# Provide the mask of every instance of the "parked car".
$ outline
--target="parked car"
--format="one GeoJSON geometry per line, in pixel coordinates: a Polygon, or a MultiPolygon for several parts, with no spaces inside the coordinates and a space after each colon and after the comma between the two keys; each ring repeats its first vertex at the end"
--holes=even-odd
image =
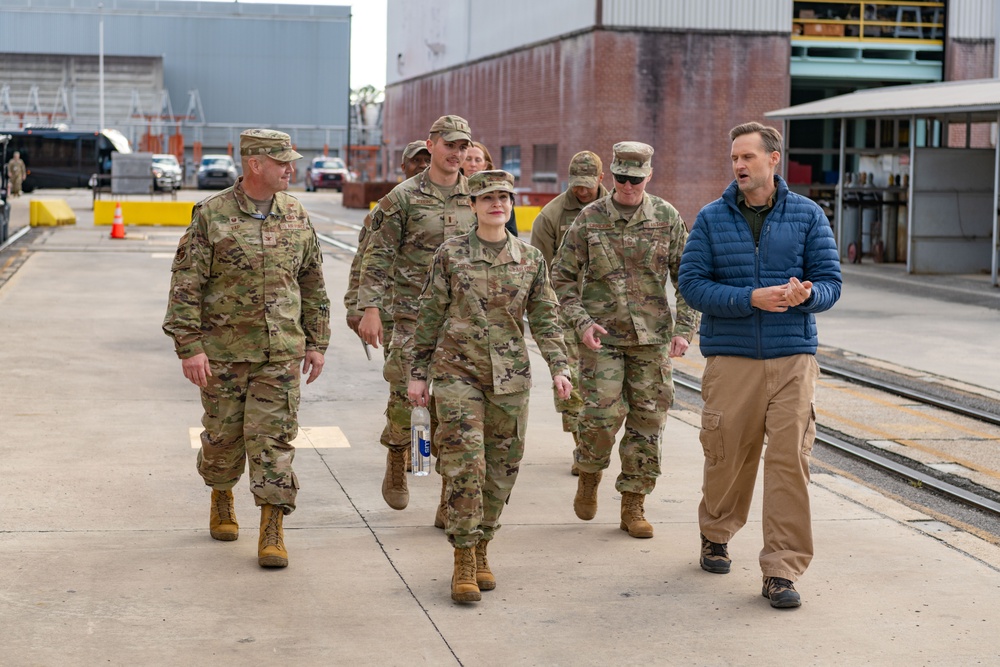
{"type": "Polygon", "coordinates": [[[183,180],[181,167],[176,157],[171,154],[154,154],[152,158],[152,169],[154,180],[154,189],[159,190],[171,191],[181,188],[183,180]]]}
{"type": "Polygon", "coordinates": [[[238,174],[233,158],[225,154],[213,154],[203,156],[196,175],[198,189],[221,188],[226,188],[235,184],[238,174]]]}
{"type": "Polygon", "coordinates": [[[305,180],[305,188],[307,192],[312,192],[319,188],[332,188],[342,193],[343,183],[352,181],[350,174],[341,158],[333,157],[324,157],[320,156],[313,159],[306,171],[305,180]]]}

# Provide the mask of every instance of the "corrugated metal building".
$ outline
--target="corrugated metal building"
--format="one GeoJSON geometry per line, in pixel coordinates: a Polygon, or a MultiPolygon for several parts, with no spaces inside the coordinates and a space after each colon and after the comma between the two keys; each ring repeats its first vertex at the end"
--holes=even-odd
{"type": "MultiPolygon", "coordinates": [[[[994,0],[956,0],[913,4],[898,1],[821,3],[780,0],[704,0],[697,2],[634,0],[510,0],[501,6],[472,0],[388,0],[388,63],[384,136],[394,156],[410,140],[424,136],[433,119],[446,112],[467,117],[476,138],[488,146],[496,163],[518,173],[523,190],[557,192],[566,186],[568,161],[577,150],[592,149],[608,162],[615,141],[642,140],[656,148],[649,191],[673,202],[690,224],[701,206],[717,197],[730,179],[728,129],[747,120],[764,120],[766,111],[863,88],[893,84],[991,76],[993,71],[994,0]]],[[[809,136],[804,154],[792,155],[813,178],[822,180],[834,168],[824,146],[836,147],[830,126],[815,124],[790,133],[809,136]]]]}
{"type": "MultiPolygon", "coordinates": [[[[327,142],[334,153],[345,143],[349,96],[350,7],[339,6],[256,4],[159,0],[102,0],[70,0],[0,0],[0,87],[6,86],[6,95],[0,95],[0,125],[44,122],[46,118],[83,128],[97,127],[99,26],[103,20],[105,67],[105,124],[133,137],[158,123],[160,115],[192,116],[180,126],[187,142],[202,140],[206,150],[225,148],[228,142],[236,142],[242,128],[261,126],[279,128],[292,134],[301,150],[321,150],[327,142]]],[[[174,124],[165,121],[160,129],[170,134],[174,124]]]]}

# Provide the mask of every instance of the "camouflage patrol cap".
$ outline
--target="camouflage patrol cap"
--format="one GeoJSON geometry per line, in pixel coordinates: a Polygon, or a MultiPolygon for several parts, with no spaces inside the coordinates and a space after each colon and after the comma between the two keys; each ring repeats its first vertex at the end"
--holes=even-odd
{"type": "Polygon", "coordinates": [[[599,180],[603,167],[601,159],[594,153],[590,151],[581,151],[572,157],[569,167],[569,188],[577,187],[594,188],[598,186],[599,180]]]}
{"type": "Polygon", "coordinates": [[[466,140],[472,142],[471,128],[465,119],[454,115],[445,115],[436,120],[430,128],[430,134],[439,133],[445,141],[451,141],[466,140]]]}
{"type": "Polygon", "coordinates": [[[266,155],[280,162],[288,162],[303,158],[301,154],[293,150],[290,136],[282,132],[265,129],[251,129],[243,131],[240,135],[240,156],[266,155]]]}
{"type": "Polygon", "coordinates": [[[405,148],[402,154],[402,159],[405,160],[412,158],[422,151],[430,153],[424,140],[417,140],[409,143],[405,148]]]}
{"type": "Polygon", "coordinates": [[[654,150],[651,146],[640,142],[629,141],[616,143],[613,148],[614,156],[610,168],[613,174],[629,176],[648,176],[651,172],[651,160],[654,150]]]}
{"type": "Polygon", "coordinates": [[[489,192],[498,191],[504,191],[512,194],[515,192],[514,187],[514,179],[513,175],[503,170],[484,170],[477,173],[470,177],[468,182],[471,196],[476,197],[489,192]]]}

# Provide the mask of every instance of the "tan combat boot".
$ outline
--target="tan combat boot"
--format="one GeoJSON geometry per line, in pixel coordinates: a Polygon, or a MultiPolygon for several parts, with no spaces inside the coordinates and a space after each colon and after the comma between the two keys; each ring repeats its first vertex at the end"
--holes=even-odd
{"type": "Polygon", "coordinates": [[[452,588],[451,596],[454,601],[463,602],[481,601],[481,594],[477,583],[476,568],[476,559],[475,548],[454,548],[454,571],[451,584],[452,588]]]}
{"type": "Polygon", "coordinates": [[[576,495],[574,499],[574,509],[577,516],[583,520],[590,520],[595,517],[597,510],[597,489],[602,477],[602,470],[595,473],[586,472],[581,470],[578,479],[578,487],[576,495]]]}
{"type": "Polygon", "coordinates": [[[210,533],[212,538],[223,541],[233,541],[238,539],[238,531],[239,527],[235,517],[233,492],[229,490],[219,491],[213,489],[211,500],[210,523],[210,533]]]}
{"type": "Polygon", "coordinates": [[[409,498],[405,471],[406,467],[406,453],[409,448],[397,447],[389,447],[387,453],[386,470],[382,485],[382,495],[387,504],[393,509],[402,510],[407,507],[409,498]]]}
{"type": "Polygon", "coordinates": [[[447,511],[447,480],[442,474],[442,488],[440,501],[435,514],[434,527],[444,529],[446,525],[447,511]]]}
{"type": "Polygon", "coordinates": [[[476,581],[478,586],[481,591],[492,590],[496,589],[496,580],[490,569],[487,557],[488,540],[480,540],[477,544],[475,549],[476,565],[476,581]]]}
{"type": "Polygon", "coordinates": [[[283,542],[283,511],[281,507],[269,504],[261,505],[261,519],[258,546],[258,564],[263,567],[286,567],[288,563],[288,555],[283,542]]]}
{"type": "Polygon", "coordinates": [[[653,538],[653,526],[644,518],[644,501],[645,495],[623,491],[622,497],[620,529],[628,531],[630,536],[638,538],[653,538]]]}

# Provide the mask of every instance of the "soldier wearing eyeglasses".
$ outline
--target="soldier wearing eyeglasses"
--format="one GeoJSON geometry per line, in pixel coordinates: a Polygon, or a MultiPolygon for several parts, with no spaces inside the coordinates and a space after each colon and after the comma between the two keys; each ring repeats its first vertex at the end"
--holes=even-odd
{"type": "Polygon", "coordinates": [[[673,393],[671,357],[683,356],[698,325],[699,315],[686,304],[678,289],[677,274],[688,231],[677,210],[667,201],[644,192],[652,173],[653,147],[639,142],[616,143],[610,168],[616,184],[612,193],[586,206],[567,232],[552,268],[552,280],[563,310],[563,319],[573,325],[581,341],[581,390],[584,406],[574,458],[580,472],[573,510],[581,520],[594,519],[597,511],[597,493],[603,470],[608,467],[617,432],[625,424],[625,433],[618,447],[622,470],[614,486],[621,495],[621,529],[638,538],[652,538],[654,529],[644,516],[644,497],[652,492],[660,472],[661,437],[673,393]],[[665,290],[669,278],[676,294],[676,320],[672,315],[665,290]]]}

